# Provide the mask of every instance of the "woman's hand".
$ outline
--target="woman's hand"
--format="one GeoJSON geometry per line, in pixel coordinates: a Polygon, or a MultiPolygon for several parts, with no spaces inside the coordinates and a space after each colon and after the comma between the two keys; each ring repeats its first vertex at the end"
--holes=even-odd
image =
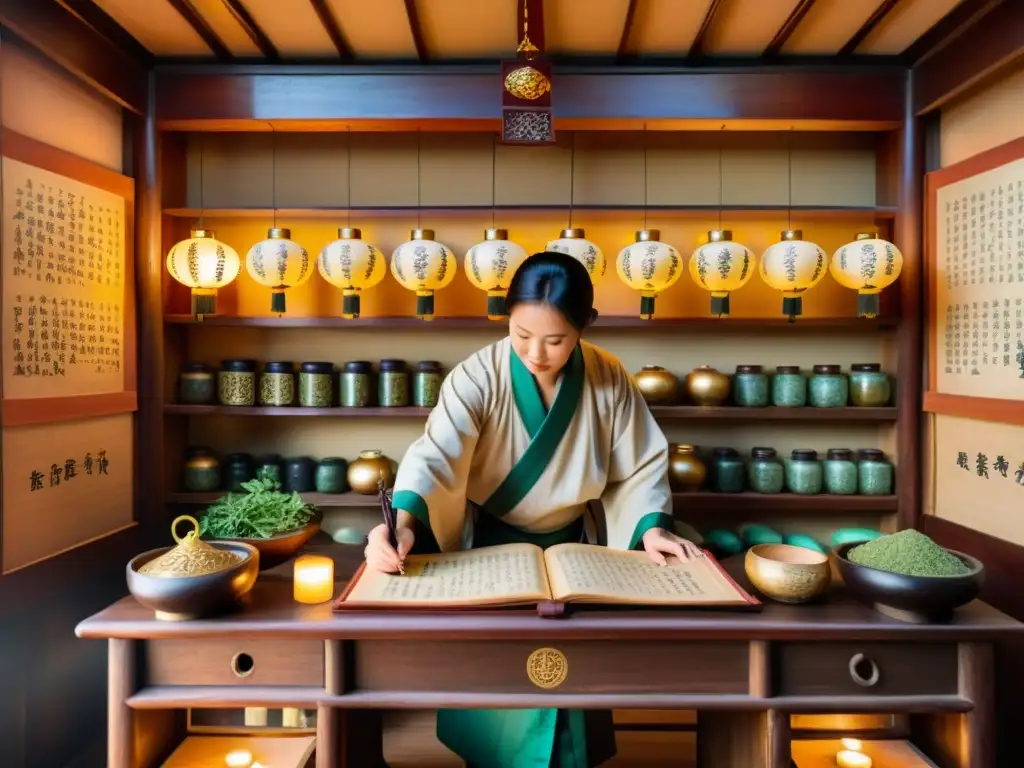
{"type": "Polygon", "coordinates": [[[397,551],[389,544],[387,526],[382,523],[371,530],[368,537],[368,543],[364,551],[367,567],[385,573],[392,573],[400,571],[405,558],[414,543],[414,534],[412,528],[401,526],[397,528],[396,535],[398,547],[397,551]]]}
{"type": "Polygon", "coordinates": [[[651,560],[658,565],[666,565],[666,555],[677,557],[681,561],[686,562],[692,557],[703,557],[703,551],[694,543],[662,528],[652,528],[643,535],[642,540],[645,550],[651,560]]]}

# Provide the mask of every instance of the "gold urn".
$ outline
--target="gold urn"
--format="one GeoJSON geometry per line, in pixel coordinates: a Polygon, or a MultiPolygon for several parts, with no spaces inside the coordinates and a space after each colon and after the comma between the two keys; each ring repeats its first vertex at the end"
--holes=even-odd
{"type": "Polygon", "coordinates": [[[650,405],[667,405],[674,402],[679,388],[679,380],[675,375],[660,366],[645,365],[634,377],[644,399],[650,405]]]}
{"type": "Polygon", "coordinates": [[[731,385],[731,380],[729,376],[710,366],[705,365],[697,367],[685,377],[685,391],[692,402],[699,406],[717,406],[723,404],[729,396],[731,385]]]}
{"type": "Polygon", "coordinates": [[[707,471],[706,467],[696,453],[697,446],[685,444],[669,444],[669,467],[668,471],[670,486],[674,492],[697,492],[706,477],[707,471]]]}
{"type": "Polygon", "coordinates": [[[381,450],[367,450],[361,452],[356,460],[350,463],[347,472],[348,484],[354,492],[367,495],[378,494],[378,482],[383,479],[385,488],[393,487],[395,477],[391,461],[381,450]]]}

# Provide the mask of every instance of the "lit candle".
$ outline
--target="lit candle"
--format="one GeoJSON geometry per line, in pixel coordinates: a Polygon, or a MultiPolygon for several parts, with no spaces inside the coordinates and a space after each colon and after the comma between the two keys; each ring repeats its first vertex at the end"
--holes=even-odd
{"type": "Polygon", "coordinates": [[[332,599],[334,591],[334,563],[331,558],[318,555],[302,555],[296,559],[294,567],[293,586],[293,595],[296,602],[311,604],[323,603],[332,599]]]}
{"type": "Polygon", "coordinates": [[[836,762],[839,768],[871,768],[872,764],[871,758],[867,755],[861,752],[849,750],[844,750],[837,753],[836,758],[836,762]]]}
{"type": "Polygon", "coordinates": [[[842,738],[841,743],[844,750],[848,750],[856,752],[862,751],[862,744],[861,740],[854,738],[842,738]]]}
{"type": "Polygon", "coordinates": [[[225,763],[228,768],[251,768],[253,760],[251,752],[244,750],[233,750],[225,755],[225,763]]]}

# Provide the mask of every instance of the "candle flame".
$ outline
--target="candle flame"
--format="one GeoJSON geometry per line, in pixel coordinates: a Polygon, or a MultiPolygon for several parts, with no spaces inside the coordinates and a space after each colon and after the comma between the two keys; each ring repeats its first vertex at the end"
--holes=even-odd
{"type": "Polygon", "coordinates": [[[253,758],[252,753],[247,750],[233,750],[225,755],[225,764],[230,768],[252,768],[253,762],[253,758]]]}
{"type": "Polygon", "coordinates": [[[859,739],[851,738],[842,738],[841,743],[844,749],[858,752],[862,750],[862,743],[859,739]]]}

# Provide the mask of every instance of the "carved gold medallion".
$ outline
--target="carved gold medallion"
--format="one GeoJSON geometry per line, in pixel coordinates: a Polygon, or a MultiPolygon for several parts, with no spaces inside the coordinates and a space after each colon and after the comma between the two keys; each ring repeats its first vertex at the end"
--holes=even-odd
{"type": "Polygon", "coordinates": [[[568,678],[568,662],[566,656],[555,648],[539,648],[531,653],[527,660],[527,673],[530,680],[535,686],[545,689],[552,689],[558,687],[568,678]]]}

